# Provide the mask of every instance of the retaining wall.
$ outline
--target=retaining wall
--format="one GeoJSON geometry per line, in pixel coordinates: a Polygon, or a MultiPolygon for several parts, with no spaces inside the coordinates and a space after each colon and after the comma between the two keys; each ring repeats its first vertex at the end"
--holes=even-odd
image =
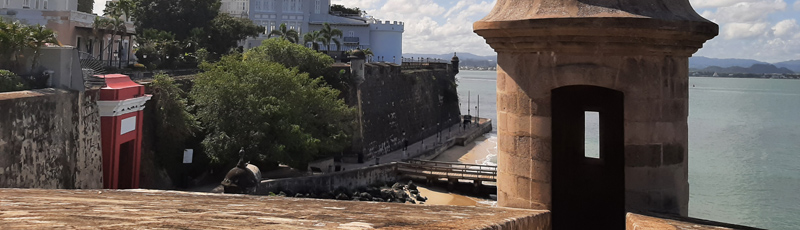
{"type": "Polygon", "coordinates": [[[0,93],[0,187],[24,188],[71,189],[90,189],[102,187],[102,163],[100,118],[95,101],[95,91],[80,92],[55,89],[41,89],[37,90],[0,93]]]}
{"type": "Polygon", "coordinates": [[[361,84],[361,92],[363,119],[364,144],[363,151],[366,156],[380,156],[402,147],[404,140],[414,143],[424,138],[435,134],[439,128],[445,128],[460,122],[460,114],[454,80],[455,73],[448,68],[441,68],[402,70],[401,66],[378,63],[366,63],[365,68],[365,82],[361,84]]]}
{"type": "Polygon", "coordinates": [[[270,192],[278,193],[280,191],[328,191],[333,190],[339,187],[354,188],[368,186],[372,184],[397,181],[398,177],[396,171],[396,163],[390,163],[381,165],[373,166],[356,170],[352,170],[305,177],[268,180],[264,180],[260,183],[258,191],[259,195],[264,195],[270,192]]]}

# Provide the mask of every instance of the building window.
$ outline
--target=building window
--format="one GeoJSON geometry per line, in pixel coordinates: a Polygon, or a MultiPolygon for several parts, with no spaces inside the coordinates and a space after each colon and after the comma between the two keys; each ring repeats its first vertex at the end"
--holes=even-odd
{"type": "Polygon", "coordinates": [[[23,7],[26,8],[30,8],[30,0],[23,0],[23,7]]]}
{"type": "Polygon", "coordinates": [[[48,0],[45,0],[43,3],[43,7],[44,9],[48,9],[48,0]]]}
{"type": "Polygon", "coordinates": [[[354,31],[349,31],[348,34],[349,37],[355,37],[355,35],[354,31]]]}
{"type": "Polygon", "coordinates": [[[315,7],[315,12],[316,14],[320,14],[321,12],[321,2],[320,0],[316,0],[315,7]]]}

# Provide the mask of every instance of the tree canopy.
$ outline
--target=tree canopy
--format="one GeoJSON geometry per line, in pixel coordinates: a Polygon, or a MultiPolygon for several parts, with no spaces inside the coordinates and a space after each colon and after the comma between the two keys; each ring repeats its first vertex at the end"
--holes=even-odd
{"type": "Polygon", "coordinates": [[[330,11],[333,12],[341,12],[342,14],[351,15],[360,15],[365,12],[359,9],[358,7],[348,8],[342,5],[336,4],[332,4],[330,8],[330,11]]]}
{"type": "Polygon", "coordinates": [[[137,8],[133,14],[135,15],[137,30],[148,28],[171,32],[175,35],[177,40],[184,40],[191,35],[191,30],[195,28],[206,28],[210,26],[212,20],[219,14],[220,0],[138,0],[137,8]]]}
{"type": "Polygon", "coordinates": [[[325,74],[328,68],[334,61],[331,57],[298,44],[295,44],[283,39],[275,38],[263,41],[261,46],[250,49],[245,55],[245,58],[249,60],[260,60],[279,63],[288,68],[297,67],[302,72],[308,73],[311,77],[316,78],[325,74]]]}
{"type": "MultiPolygon", "coordinates": [[[[348,147],[350,143],[355,111],[338,98],[339,91],[329,87],[319,78],[312,78],[296,68],[287,68],[281,64],[252,57],[244,59],[239,55],[228,55],[215,64],[204,65],[206,71],[198,75],[191,95],[196,103],[198,116],[208,134],[203,142],[204,149],[212,161],[220,163],[230,162],[236,159],[238,149],[242,147],[249,153],[256,153],[256,160],[284,163],[293,167],[304,168],[305,164],[313,159],[338,153],[348,147]]],[[[287,43],[281,39],[271,39],[287,43]]]]}
{"type": "Polygon", "coordinates": [[[237,47],[237,42],[248,37],[253,37],[264,31],[264,27],[256,25],[249,19],[240,18],[236,18],[224,13],[216,16],[211,22],[211,26],[203,33],[197,32],[192,36],[202,43],[202,38],[207,38],[204,45],[200,45],[205,48],[210,52],[218,54],[225,54],[233,48],[237,47]],[[198,38],[198,34],[202,35],[198,38]],[[208,36],[201,36],[206,34],[208,36]]]}
{"type": "Polygon", "coordinates": [[[94,0],[78,0],[78,11],[91,14],[93,10],[94,0]]]}

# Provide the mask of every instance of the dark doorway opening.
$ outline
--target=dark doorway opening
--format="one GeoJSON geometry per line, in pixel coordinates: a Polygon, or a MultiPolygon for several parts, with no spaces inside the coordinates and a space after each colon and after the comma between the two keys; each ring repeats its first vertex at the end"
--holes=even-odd
{"type": "Polygon", "coordinates": [[[563,87],[552,90],[552,223],[553,229],[625,229],[624,176],[624,96],[622,92],[601,87],[580,85],[563,87]],[[586,123],[585,118],[587,112],[597,112],[599,116],[599,157],[587,157],[585,142],[586,123]]]}
{"type": "Polygon", "coordinates": [[[129,189],[133,188],[133,177],[134,179],[133,170],[135,161],[134,160],[134,140],[131,140],[120,145],[119,165],[118,184],[118,189],[129,189]]]}

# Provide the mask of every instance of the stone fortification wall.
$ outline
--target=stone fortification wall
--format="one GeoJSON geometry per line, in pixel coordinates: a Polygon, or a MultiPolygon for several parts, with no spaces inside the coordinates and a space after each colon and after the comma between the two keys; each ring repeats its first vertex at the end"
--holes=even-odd
{"type": "Polygon", "coordinates": [[[102,187],[102,171],[100,118],[94,98],[95,92],[77,92],[54,89],[37,90],[0,93],[0,187],[29,188],[45,188],[90,189],[102,187]]]}
{"type": "Polygon", "coordinates": [[[365,82],[360,85],[363,117],[364,146],[363,150],[366,156],[379,156],[401,147],[406,139],[411,143],[417,142],[424,137],[435,135],[439,127],[443,129],[460,122],[460,114],[454,80],[456,75],[445,65],[441,68],[423,68],[402,70],[401,66],[378,63],[366,63],[365,68],[365,82]]]}
{"type": "Polygon", "coordinates": [[[378,183],[392,182],[397,180],[396,163],[391,163],[353,170],[331,173],[322,175],[294,178],[267,180],[262,181],[259,186],[258,193],[262,195],[272,192],[277,193],[280,191],[330,191],[340,187],[353,188],[363,187],[378,183]]]}

